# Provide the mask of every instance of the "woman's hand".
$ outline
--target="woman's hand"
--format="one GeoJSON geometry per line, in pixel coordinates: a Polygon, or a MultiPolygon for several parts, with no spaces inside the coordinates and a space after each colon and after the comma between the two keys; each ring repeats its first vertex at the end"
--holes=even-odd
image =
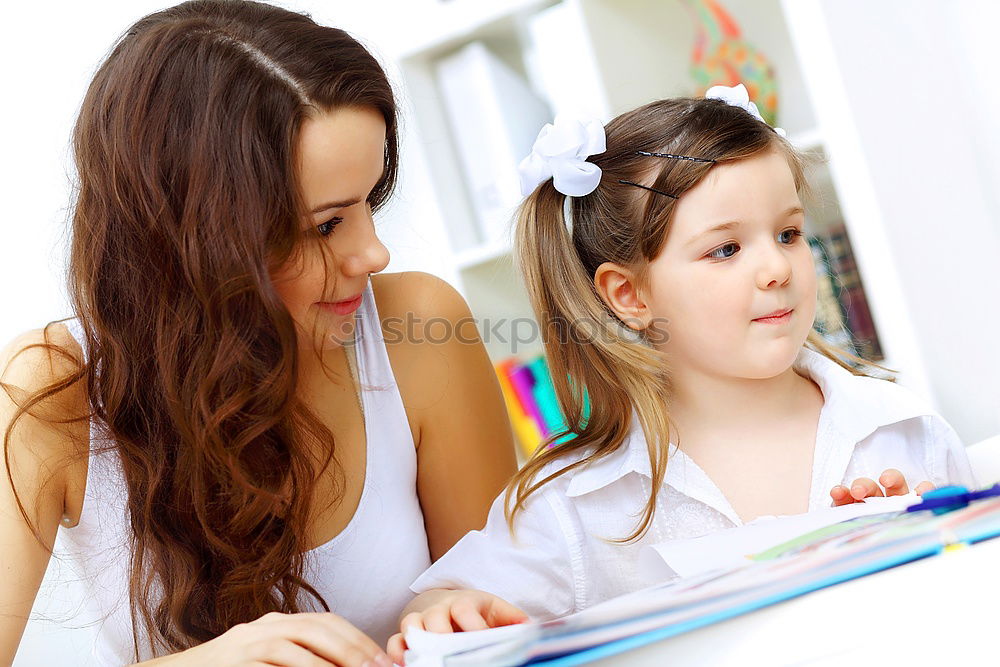
{"type": "Polygon", "coordinates": [[[524,612],[496,596],[481,591],[469,590],[435,590],[420,594],[406,609],[417,609],[403,615],[400,625],[401,631],[390,638],[387,648],[389,655],[396,664],[403,664],[403,654],[406,648],[404,634],[409,628],[423,629],[431,632],[448,633],[459,631],[472,631],[522,623],[530,620],[524,612]]]}
{"type": "Polygon", "coordinates": [[[271,612],[252,622],[238,625],[212,640],[179,653],[141,664],[158,666],[209,665],[224,667],[275,665],[286,667],[391,667],[392,663],[376,643],[344,619],[332,613],[306,613],[286,614],[271,612]]]}
{"type": "MultiPolygon", "coordinates": [[[[878,484],[869,478],[859,478],[853,481],[850,488],[842,485],[835,486],[830,492],[833,502],[833,507],[862,501],[866,498],[872,497],[899,496],[909,493],[909,488],[901,472],[895,469],[887,469],[880,475],[878,484]],[[884,494],[879,484],[885,489],[884,494]]],[[[931,482],[924,481],[916,486],[915,492],[920,495],[935,488],[931,482]]]]}

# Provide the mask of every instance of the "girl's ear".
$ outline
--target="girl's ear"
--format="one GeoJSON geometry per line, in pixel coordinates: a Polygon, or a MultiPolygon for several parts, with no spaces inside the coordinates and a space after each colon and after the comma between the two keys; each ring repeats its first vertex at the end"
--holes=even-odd
{"type": "Polygon", "coordinates": [[[650,325],[651,315],[639,289],[635,274],[630,269],[611,262],[605,262],[599,266],[595,274],[594,283],[597,292],[608,307],[630,328],[637,331],[642,331],[650,325]]]}

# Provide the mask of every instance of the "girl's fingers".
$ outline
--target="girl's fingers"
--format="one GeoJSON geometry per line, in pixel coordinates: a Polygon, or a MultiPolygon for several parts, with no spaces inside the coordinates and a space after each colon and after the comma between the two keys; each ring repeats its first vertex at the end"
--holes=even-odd
{"type": "Polygon", "coordinates": [[[400,665],[404,665],[404,655],[406,648],[405,640],[402,633],[396,633],[387,642],[386,652],[393,663],[400,665]]]}
{"type": "Polygon", "coordinates": [[[919,483],[915,489],[916,494],[921,496],[925,493],[934,489],[935,489],[935,485],[928,481],[924,481],[919,483]]]}
{"type": "Polygon", "coordinates": [[[879,479],[880,484],[884,487],[886,496],[894,496],[905,495],[910,492],[904,477],[900,471],[895,469],[888,469],[882,473],[879,479]]]}
{"type": "Polygon", "coordinates": [[[454,632],[454,628],[452,624],[451,611],[450,606],[443,604],[428,607],[423,613],[423,623],[424,627],[427,631],[439,633],[450,633],[454,632]]]}
{"type": "Polygon", "coordinates": [[[523,611],[502,599],[494,597],[486,610],[485,618],[490,627],[495,627],[523,623],[529,620],[527,615],[523,611]]]}
{"type": "Polygon", "coordinates": [[[400,623],[401,632],[404,633],[411,628],[422,630],[426,630],[423,621],[423,615],[419,612],[412,612],[403,617],[400,623]]]}
{"type": "Polygon", "coordinates": [[[855,501],[861,501],[866,498],[871,497],[882,497],[884,494],[877,484],[872,480],[868,478],[858,478],[851,484],[851,495],[855,501]]]}
{"type": "Polygon", "coordinates": [[[833,501],[833,506],[840,506],[854,503],[855,501],[851,494],[850,489],[842,485],[837,485],[831,489],[830,494],[833,501]]]}
{"type": "Polygon", "coordinates": [[[458,601],[451,607],[451,617],[454,621],[455,625],[462,631],[471,631],[484,630],[490,627],[480,610],[479,606],[473,601],[469,599],[458,601]]]}

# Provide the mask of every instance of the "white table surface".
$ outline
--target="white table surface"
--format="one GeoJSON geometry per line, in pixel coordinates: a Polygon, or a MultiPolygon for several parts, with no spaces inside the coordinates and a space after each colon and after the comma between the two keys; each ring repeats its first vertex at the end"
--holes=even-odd
{"type": "Polygon", "coordinates": [[[618,655],[589,663],[595,666],[623,666],[702,665],[725,666],[838,665],[842,667],[978,664],[1000,666],[1000,538],[938,555],[844,583],[618,655]]]}

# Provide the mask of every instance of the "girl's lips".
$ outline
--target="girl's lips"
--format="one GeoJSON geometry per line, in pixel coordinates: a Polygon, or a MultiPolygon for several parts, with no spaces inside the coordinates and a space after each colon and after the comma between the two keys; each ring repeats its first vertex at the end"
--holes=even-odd
{"type": "Polygon", "coordinates": [[[754,319],[753,322],[772,324],[779,324],[787,322],[789,320],[794,309],[789,309],[782,311],[776,311],[776,312],[764,317],[754,319]]]}
{"type": "Polygon", "coordinates": [[[320,308],[338,315],[346,315],[352,313],[360,307],[363,296],[359,294],[355,297],[347,300],[336,302],[321,302],[317,304],[320,308]]]}

